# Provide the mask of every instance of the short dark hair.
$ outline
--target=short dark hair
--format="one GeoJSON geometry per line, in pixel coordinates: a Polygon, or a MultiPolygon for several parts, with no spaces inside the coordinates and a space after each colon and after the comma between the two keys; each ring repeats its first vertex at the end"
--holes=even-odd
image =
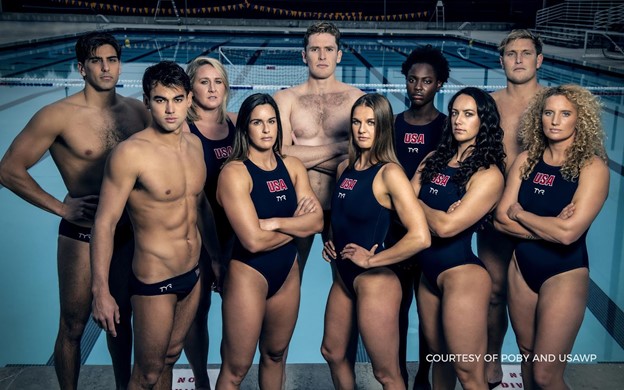
{"type": "Polygon", "coordinates": [[[333,35],[335,38],[338,49],[340,49],[340,41],[341,35],[340,31],[333,23],[324,21],[320,21],[315,23],[308,27],[304,36],[303,41],[303,49],[306,50],[309,43],[309,36],[316,34],[327,33],[333,35]]]}
{"type": "Polygon", "coordinates": [[[438,80],[444,83],[448,80],[450,72],[450,67],[448,61],[439,49],[435,48],[431,45],[427,45],[414,49],[403,63],[401,68],[401,72],[405,77],[413,65],[417,63],[425,63],[431,65],[435,73],[438,80]]]}
{"type": "Polygon", "coordinates": [[[189,76],[186,73],[183,68],[173,61],[162,61],[147,68],[143,76],[142,83],[144,95],[149,97],[152,89],[159,83],[166,87],[183,87],[187,94],[191,91],[191,85],[189,76]]]}
{"type": "Polygon", "coordinates": [[[92,32],[80,37],[76,43],[75,48],[76,56],[78,62],[83,64],[87,59],[93,55],[97,48],[107,44],[112,46],[115,50],[118,58],[121,59],[121,46],[111,33],[103,32],[92,32]]]}

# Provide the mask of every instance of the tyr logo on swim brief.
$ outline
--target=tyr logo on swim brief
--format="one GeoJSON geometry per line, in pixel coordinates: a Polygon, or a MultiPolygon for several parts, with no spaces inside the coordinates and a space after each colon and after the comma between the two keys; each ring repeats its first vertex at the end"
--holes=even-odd
{"type": "Polygon", "coordinates": [[[340,183],[340,188],[343,189],[349,190],[353,190],[358,180],[354,179],[345,178],[341,184],[340,183]]]}
{"type": "Polygon", "coordinates": [[[414,133],[406,133],[404,137],[404,143],[407,144],[423,144],[425,143],[425,139],[424,134],[414,133]]]}
{"type": "Polygon", "coordinates": [[[450,178],[450,176],[439,173],[433,177],[431,181],[433,183],[437,185],[445,187],[447,184],[450,178]]]}
{"type": "Polygon", "coordinates": [[[173,288],[172,284],[170,283],[166,285],[158,288],[161,290],[159,291],[164,292],[168,290],[168,289],[173,288]]]}
{"type": "Polygon", "coordinates": [[[217,159],[223,159],[227,158],[231,155],[232,151],[232,147],[230,146],[226,146],[228,147],[221,147],[213,149],[217,159]]]}
{"type": "Polygon", "coordinates": [[[283,179],[278,179],[280,180],[274,180],[268,181],[266,182],[269,190],[272,193],[287,190],[288,188],[283,179]]]}
{"type": "Polygon", "coordinates": [[[553,186],[555,178],[555,177],[556,176],[538,172],[535,176],[533,180],[533,183],[540,185],[549,186],[553,186]]]}
{"type": "Polygon", "coordinates": [[[420,150],[416,147],[408,147],[407,150],[408,148],[408,153],[418,153],[419,151],[420,150]]]}

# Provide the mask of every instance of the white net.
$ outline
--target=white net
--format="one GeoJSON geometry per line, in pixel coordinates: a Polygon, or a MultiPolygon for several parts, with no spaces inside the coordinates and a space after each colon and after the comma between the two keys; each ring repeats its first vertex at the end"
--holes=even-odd
{"type": "Polygon", "coordinates": [[[250,93],[261,92],[272,94],[278,90],[302,83],[307,79],[308,71],[301,58],[301,48],[295,47],[257,47],[223,46],[218,49],[219,59],[225,66],[231,86],[230,101],[230,107],[238,107],[250,93]]]}
{"type": "Polygon", "coordinates": [[[593,57],[598,58],[606,58],[618,60],[624,60],[624,33],[597,31],[591,31],[585,31],[585,38],[583,44],[584,48],[583,55],[584,58],[589,58],[593,57]]]}

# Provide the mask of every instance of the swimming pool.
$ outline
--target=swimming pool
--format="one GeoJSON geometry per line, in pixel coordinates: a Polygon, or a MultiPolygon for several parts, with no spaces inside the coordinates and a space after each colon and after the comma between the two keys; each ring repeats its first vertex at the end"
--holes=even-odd
{"type": "MultiPolygon", "coordinates": [[[[0,191],[0,224],[3,228],[0,245],[3,249],[0,277],[1,310],[4,319],[0,324],[1,337],[0,366],[50,364],[58,318],[56,263],[56,237],[58,218],[38,210],[2,187],[0,191]]],[[[541,84],[550,85],[572,82],[588,87],[602,97],[605,107],[603,121],[608,138],[606,144],[612,170],[610,196],[588,235],[592,284],[588,309],[573,354],[596,354],[600,362],[624,362],[624,327],[621,309],[624,305],[623,271],[620,264],[623,257],[623,223],[624,211],[620,197],[623,192],[623,170],[624,136],[616,131],[624,119],[624,82],[621,76],[579,68],[563,63],[546,61],[539,74],[541,84]]],[[[306,69],[301,62],[300,49],[302,42],[301,36],[244,34],[238,35],[213,33],[165,34],[123,31],[115,34],[124,44],[122,73],[118,93],[141,99],[140,81],[143,71],[148,65],[161,60],[173,60],[183,65],[199,55],[220,57],[227,66],[233,90],[229,109],[234,112],[247,95],[259,91],[271,93],[280,88],[305,79],[306,69]]],[[[431,44],[443,50],[451,65],[451,78],[436,99],[436,106],[444,113],[451,95],[464,85],[478,86],[489,91],[504,87],[505,79],[495,49],[465,39],[414,37],[357,36],[343,38],[343,58],[336,75],[344,82],[355,84],[366,91],[378,91],[388,97],[395,112],[402,112],[408,103],[404,91],[404,80],[399,67],[410,51],[417,45],[431,44]]],[[[82,81],[75,66],[74,39],[0,51],[0,153],[4,154],[11,141],[39,108],[81,89],[82,81]]],[[[330,268],[320,257],[321,246],[317,239],[303,279],[301,309],[289,354],[289,363],[323,363],[320,351],[324,307],[331,280],[330,268]]],[[[46,190],[60,199],[64,196],[64,187],[52,160],[46,156],[30,172],[46,190]]],[[[83,363],[88,364],[110,364],[104,338],[98,328],[90,327],[83,344],[83,363]]],[[[209,363],[220,363],[219,348],[221,331],[220,299],[215,296],[209,318],[211,337],[209,363]]],[[[412,307],[408,359],[417,360],[417,315],[412,307]]],[[[503,352],[510,355],[517,353],[513,335],[508,332],[503,352]]]]}

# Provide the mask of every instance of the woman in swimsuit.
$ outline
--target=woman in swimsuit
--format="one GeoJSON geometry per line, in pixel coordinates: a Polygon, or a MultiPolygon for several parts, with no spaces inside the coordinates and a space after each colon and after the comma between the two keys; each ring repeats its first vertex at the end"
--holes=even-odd
{"type": "Polygon", "coordinates": [[[266,94],[253,94],[242,103],[238,117],[233,152],[218,179],[217,199],[223,207],[236,235],[232,256],[224,281],[222,297],[223,335],[221,348],[222,364],[215,389],[238,389],[251,365],[258,343],[260,352],[259,383],[261,389],[281,389],[284,377],[285,361],[284,356],[293,333],[299,308],[300,281],[294,237],[305,237],[320,232],[323,226],[322,209],[310,186],[306,169],[298,159],[281,155],[282,131],[278,108],[272,97],[266,94]]]}
{"type": "Polygon", "coordinates": [[[399,310],[402,294],[401,283],[392,265],[406,259],[429,245],[430,239],[425,220],[408,180],[395,155],[392,108],[386,98],[378,94],[369,94],[359,98],[352,107],[349,158],[339,165],[337,172],[339,178],[333,194],[331,213],[331,240],[324,243],[323,258],[334,263],[338,274],[331,287],[326,308],[322,353],[329,365],[335,387],[341,389],[355,389],[354,363],[347,360],[347,350],[358,328],[371,360],[375,378],[387,389],[406,389],[399,367],[399,310]],[[389,227],[391,209],[396,211],[407,232],[396,244],[385,250],[383,244],[389,227]]]}
{"type": "Polygon", "coordinates": [[[529,357],[522,361],[522,377],[525,389],[568,389],[563,377],[567,358],[571,351],[585,312],[589,282],[588,257],[585,239],[589,228],[605,202],[609,187],[609,172],[600,115],[601,107],[598,99],[585,89],[576,85],[564,85],[545,89],[537,95],[522,118],[520,132],[525,151],[518,156],[511,168],[504,193],[496,213],[495,228],[519,239],[509,270],[509,311],[518,346],[522,354],[529,357]],[[554,361],[543,361],[553,359],[533,359],[555,356],[554,361]]]}
{"type": "Polygon", "coordinates": [[[432,246],[416,255],[423,272],[418,289],[418,307],[424,333],[433,354],[460,357],[454,361],[433,362],[433,389],[454,389],[458,377],[464,389],[488,389],[485,373],[485,356],[487,345],[487,320],[491,281],[483,264],[473,252],[471,244],[474,233],[487,215],[494,210],[504,188],[504,159],[503,136],[496,104],[489,94],[479,88],[467,87],[454,94],[448,106],[449,114],[440,145],[421,164],[411,182],[424,211],[432,237],[432,246]]]}

